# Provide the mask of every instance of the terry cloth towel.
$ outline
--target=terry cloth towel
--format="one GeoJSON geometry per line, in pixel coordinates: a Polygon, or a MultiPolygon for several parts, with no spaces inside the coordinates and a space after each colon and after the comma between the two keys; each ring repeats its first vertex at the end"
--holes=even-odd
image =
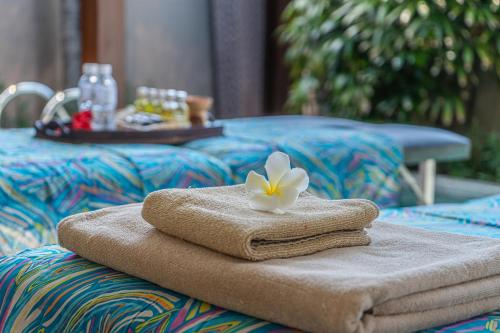
{"type": "Polygon", "coordinates": [[[319,198],[307,193],[301,195],[294,206],[282,214],[254,210],[250,208],[246,190],[244,185],[229,186],[195,189],[171,189],[154,192],[148,195],[144,202],[142,213],[143,218],[162,232],[226,254],[255,261],[276,258],[285,258],[308,254],[331,248],[368,245],[370,240],[365,229],[378,215],[378,207],[370,201],[362,199],[344,200],[328,200],[319,198]]]}
{"type": "Polygon", "coordinates": [[[304,256],[255,262],[225,255],[165,234],[143,220],[141,216],[141,204],[114,207],[68,217],[59,224],[59,241],[61,245],[88,259],[170,289],[213,304],[270,321],[312,332],[408,332],[451,323],[500,308],[500,244],[498,240],[434,232],[379,222],[375,223],[370,232],[372,240],[371,246],[335,248],[304,256]]]}

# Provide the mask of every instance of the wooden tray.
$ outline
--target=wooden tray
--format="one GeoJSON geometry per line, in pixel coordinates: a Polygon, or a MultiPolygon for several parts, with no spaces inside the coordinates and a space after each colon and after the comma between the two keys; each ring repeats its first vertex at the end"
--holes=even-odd
{"type": "Polygon", "coordinates": [[[58,131],[50,129],[44,126],[39,120],[34,126],[36,131],[35,137],[38,138],[67,143],[139,143],[160,144],[171,144],[173,145],[185,143],[193,140],[218,136],[223,135],[223,126],[193,126],[189,128],[161,130],[143,131],[126,130],[104,131],[86,131],[76,130],[58,131]]]}

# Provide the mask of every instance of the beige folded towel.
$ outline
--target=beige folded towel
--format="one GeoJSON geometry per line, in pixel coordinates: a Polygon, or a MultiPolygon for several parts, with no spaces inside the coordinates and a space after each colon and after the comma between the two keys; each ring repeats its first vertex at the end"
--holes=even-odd
{"type": "Polygon", "coordinates": [[[281,214],[251,210],[244,185],[231,186],[194,189],[171,189],[154,192],[148,195],[144,202],[142,215],[145,220],[163,232],[188,241],[226,254],[251,260],[261,260],[275,258],[285,258],[308,254],[331,248],[366,245],[371,241],[364,229],[378,216],[378,207],[368,200],[328,200],[319,198],[307,193],[302,194],[294,207],[281,214]]]}
{"type": "Polygon", "coordinates": [[[306,256],[257,262],[251,262],[219,253],[165,234],[144,221],[141,216],[141,203],[70,216],[59,224],[59,244],[86,258],[179,292],[226,308],[271,321],[313,332],[408,332],[446,324],[498,309],[500,305],[500,241],[491,239],[440,233],[377,222],[370,232],[371,246],[330,249],[306,256]]]}

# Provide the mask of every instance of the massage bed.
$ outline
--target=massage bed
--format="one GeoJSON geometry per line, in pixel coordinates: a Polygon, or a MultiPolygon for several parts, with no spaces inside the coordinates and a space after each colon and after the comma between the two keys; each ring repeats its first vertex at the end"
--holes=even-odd
{"type": "Polygon", "coordinates": [[[389,138],[368,133],[360,134],[356,130],[339,128],[333,131],[331,127],[325,127],[315,118],[306,126],[291,126],[287,118],[269,118],[268,122],[260,124],[258,119],[248,119],[227,121],[225,136],[191,142],[181,147],[162,145],[129,144],[119,145],[76,145],[57,143],[33,138],[31,129],[0,130],[0,254],[12,254],[24,249],[54,243],[57,222],[68,215],[110,206],[142,201],[147,194],[157,189],[177,187],[200,187],[235,184],[243,182],[248,172],[253,169],[262,173],[265,160],[270,153],[277,150],[285,152],[290,155],[293,165],[304,168],[311,177],[310,190],[319,196],[336,199],[355,197],[370,199],[382,207],[393,207],[398,205],[400,184],[398,170],[403,161],[400,145],[389,138]]]}
{"type": "MultiPolygon", "coordinates": [[[[36,249],[29,249],[12,256],[6,256],[0,259],[0,332],[27,332],[38,331],[55,332],[152,332],[292,332],[292,329],[217,307],[91,262],[55,245],[49,245],[36,249]]],[[[481,236],[500,239],[500,195],[461,204],[453,204],[382,210],[379,220],[429,230],[481,236]]],[[[500,320],[500,304],[499,310],[449,325],[429,329],[424,332],[494,332],[500,320]]]]}
{"type": "Polygon", "coordinates": [[[55,242],[55,226],[62,218],[79,212],[93,210],[109,206],[141,201],[148,192],[158,188],[191,186],[195,187],[223,185],[232,182],[230,172],[222,162],[207,155],[190,150],[169,146],[158,146],[144,145],[95,147],[83,145],[60,144],[31,138],[31,130],[0,131],[0,221],[0,254],[14,253],[22,249],[55,242]]]}
{"type": "Polygon", "coordinates": [[[264,117],[237,119],[225,121],[226,130],[231,136],[250,139],[258,138],[278,144],[294,137],[297,128],[304,129],[319,133],[332,132],[339,133],[343,130],[355,131],[358,135],[371,134],[379,138],[383,138],[401,148],[404,161],[400,169],[402,177],[410,184],[412,189],[421,203],[426,204],[434,204],[436,163],[469,159],[471,147],[470,140],[465,137],[446,130],[435,128],[402,124],[374,124],[340,118],[313,116],[276,116],[274,117],[264,117]],[[419,181],[414,177],[405,166],[418,165],[419,181]]]}
{"type": "MultiPolygon", "coordinates": [[[[27,249],[15,255],[18,250],[55,242],[56,222],[67,215],[108,206],[140,201],[150,192],[165,187],[199,187],[239,183],[252,168],[259,171],[270,152],[278,150],[289,154],[294,165],[305,168],[311,176],[311,191],[328,198],[363,197],[373,200],[383,207],[397,206],[399,184],[398,169],[405,163],[414,163],[406,158],[407,149],[397,138],[354,123],[330,124],[322,118],[281,118],[232,120],[226,122],[226,132],[224,137],[194,141],[182,147],[147,145],[65,145],[32,139],[30,130],[0,131],[3,153],[0,162],[3,183],[0,190],[1,215],[8,218],[9,224],[0,223],[4,244],[12,241],[5,252],[12,255],[0,257],[0,331],[102,331],[125,332],[133,331],[234,332],[290,332],[289,328],[214,306],[91,262],[55,245],[45,245],[36,249],[27,249]]],[[[500,196],[457,206],[441,205],[401,209],[385,209],[380,220],[433,230],[500,238],[498,205],[500,196]]],[[[468,321],[435,329],[442,332],[493,327],[500,313],[494,312],[468,321]]]]}

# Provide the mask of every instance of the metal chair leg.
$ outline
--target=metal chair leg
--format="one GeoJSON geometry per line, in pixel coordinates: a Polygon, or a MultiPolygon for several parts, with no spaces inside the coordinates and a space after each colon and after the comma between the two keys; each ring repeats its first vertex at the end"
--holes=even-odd
{"type": "Polygon", "coordinates": [[[419,164],[419,177],[420,187],[422,190],[422,198],[423,204],[428,205],[433,204],[435,200],[435,194],[436,172],[436,161],[433,159],[427,159],[419,164]]]}
{"type": "Polygon", "coordinates": [[[408,169],[405,165],[400,166],[400,171],[401,175],[410,187],[417,197],[420,204],[429,205],[434,204],[435,194],[436,164],[436,161],[433,159],[429,159],[424,161],[419,164],[419,169],[418,176],[419,180],[417,181],[412,173],[408,169]]]}

